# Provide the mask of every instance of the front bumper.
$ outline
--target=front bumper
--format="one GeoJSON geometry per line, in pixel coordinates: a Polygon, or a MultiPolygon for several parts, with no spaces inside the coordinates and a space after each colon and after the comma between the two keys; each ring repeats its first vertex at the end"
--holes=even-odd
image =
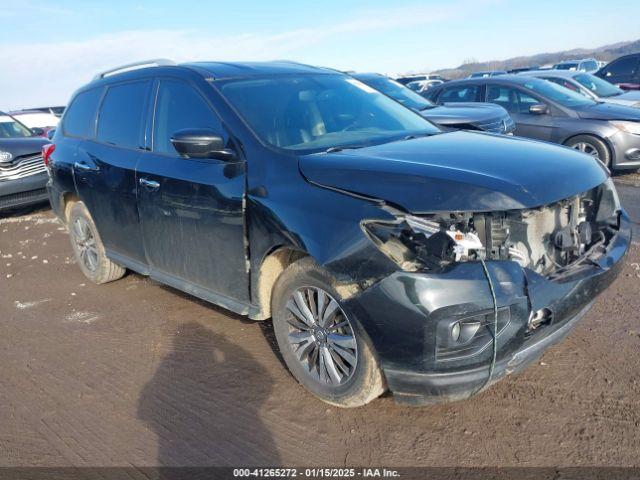
{"type": "Polygon", "coordinates": [[[613,156],[612,161],[612,168],[618,170],[627,170],[640,169],[640,135],[637,135],[621,131],[619,131],[612,135],[609,139],[612,149],[613,156]]]}
{"type": "Polygon", "coordinates": [[[563,339],[591,307],[596,296],[608,287],[619,274],[631,240],[630,221],[623,211],[619,233],[611,241],[596,265],[586,264],[569,277],[561,281],[552,281],[518,265],[514,262],[502,261],[487,262],[496,293],[499,308],[510,312],[509,320],[501,328],[497,342],[497,360],[491,378],[489,376],[493,345],[491,340],[487,340],[487,347],[471,355],[444,359],[439,354],[439,324],[494,310],[488,284],[481,265],[475,262],[461,263],[447,271],[436,274],[396,272],[350,300],[349,305],[368,333],[375,347],[389,387],[397,401],[418,405],[455,401],[468,398],[507,375],[519,372],[541,355],[547,348],[563,339]],[[546,308],[552,315],[549,324],[528,332],[527,327],[530,313],[546,308]]]}
{"type": "Polygon", "coordinates": [[[48,200],[48,195],[45,186],[48,180],[48,175],[45,171],[37,174],[14,180],[4,181],[0,182],[0,210],[8,209],[44,202],[48,200]]]}

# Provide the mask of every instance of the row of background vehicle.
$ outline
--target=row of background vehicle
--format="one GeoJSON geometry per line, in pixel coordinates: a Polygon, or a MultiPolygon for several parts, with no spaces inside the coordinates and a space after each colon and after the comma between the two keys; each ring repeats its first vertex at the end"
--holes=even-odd
{"type": "MultiPolygon", "coordinates": [[[[589,153],[615,169],[640,167],[640,145],[636,145],[640,109],[625,110],[625,107],[640,107],[640,92],[627,91],[640,86],[640,53],[621,57],[604,66],[594,74],[585,71],[594,69],[595,59],[568,61],[545,67],[534,66],[514,68],[509,71],[485,71],[472,74],[472,79],[499,79],[509,82],[510,73],[547,80],[582,95],[593,103],[579,112],[572,106],[561,105],[538,98],[526,105],[525,111],[510,101],[499,102],[499,97],[492,102],[478,91],[465,88],[462,96],[438,96],[452,83],[437,73],[411,75],[399,78],[396,82],[381,74],[349,74],[410,108],[444,129],[468,129],[516,135],[563,144],[589,153]],[[622,105],[622,110],[599,106],[603,103],[622,105]],[[621,130],[620,125],[626,126],[628,130],[621,130]],[[628,90],[617,87],[616,83],[628,90]]],[[[24,180],[24,176],[42,174],[43,169],[31,166],[33,162],[43,162],[39,151],[43,143],[26,141],[29,136],[52,138],[59,120],[64,111],[64,105],[17,110],[0,114],[7,124],[19,125],[18,139],[3,143],[0,149],[0,189],[0,208],[26,203],[40,196],[46,178],[24,180]],[[14,182],[10,189],[7,185],[10,179],[14,182]],[[16,187],[16,179],[23,187],[16,187]]],[[[4,135],[0,130],[0,138],[6,138],[14,129],[5,130],[4,135]]]]}

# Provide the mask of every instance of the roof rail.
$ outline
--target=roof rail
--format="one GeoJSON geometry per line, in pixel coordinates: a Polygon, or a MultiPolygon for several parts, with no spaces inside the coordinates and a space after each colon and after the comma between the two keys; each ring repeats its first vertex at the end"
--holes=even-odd
{"type": "Polygon", "coordinates": [[[152,59],[150,60],[140,61],[124,65],[98,73],[92,80],[95,81],[105,77],[117,74],[139,69],[149,67],[171,66],[175,66],[177,64],[173,61],[168,59],[152,59]]]}

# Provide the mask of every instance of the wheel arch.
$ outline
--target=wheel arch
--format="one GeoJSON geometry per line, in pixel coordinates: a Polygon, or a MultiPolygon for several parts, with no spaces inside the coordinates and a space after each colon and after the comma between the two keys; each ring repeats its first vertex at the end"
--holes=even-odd
{"type": "Polygon", "coordinates": [[[614,163],[614,151],[613,147],[611,143],[608,139],[597,133],[590,131],[586,131],[584,132],[574,133],[562,140],[561,144],[566,147],[570,140],[580,136],[588,136],[593,137],[603,142],[608,150],[609,154],[612,164],[614,163]]]}
{"type": "Polygon", "coordinates": [[[275,283],[287,267],[301,258],[309,256],[309,253],[302,249],[291,245],[281,244],[273,247],[265,254],[261,262],[256,276],[254,293],[255,299],[254,303],[257,308],[257,312],[250,317],[256,320],[264,320],[271,317],[272,294],[275,283]]]}
{"type": "Polygon", "coordinates": [[[61,207],[61,213],[63,217],[62,219],[66,222],[68,221],[71,210],[75,204],[81,201],[79,197],[75,193],[71,192],[66,192],[61,195],[60,205],[61,207]]]}

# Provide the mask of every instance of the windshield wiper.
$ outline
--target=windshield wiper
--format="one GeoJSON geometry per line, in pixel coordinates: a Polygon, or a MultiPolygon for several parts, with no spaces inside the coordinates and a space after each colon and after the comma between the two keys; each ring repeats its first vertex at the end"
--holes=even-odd
{"type": "Polygon", "coordinates": [[[426,132],[425,133],[417,134],[411,134],[401,138],[402,141],[415,139],[418,138],[430,136],[434,134],[435,133],[426,132]]]}
{"type": "Polygon", "coordinates": [[[365,145],[347,145],[343,146],[336,146],[330,147],[323,151],[322,153],[334,153],[339,152],[345,150],[362,148],[365,145]]]}

